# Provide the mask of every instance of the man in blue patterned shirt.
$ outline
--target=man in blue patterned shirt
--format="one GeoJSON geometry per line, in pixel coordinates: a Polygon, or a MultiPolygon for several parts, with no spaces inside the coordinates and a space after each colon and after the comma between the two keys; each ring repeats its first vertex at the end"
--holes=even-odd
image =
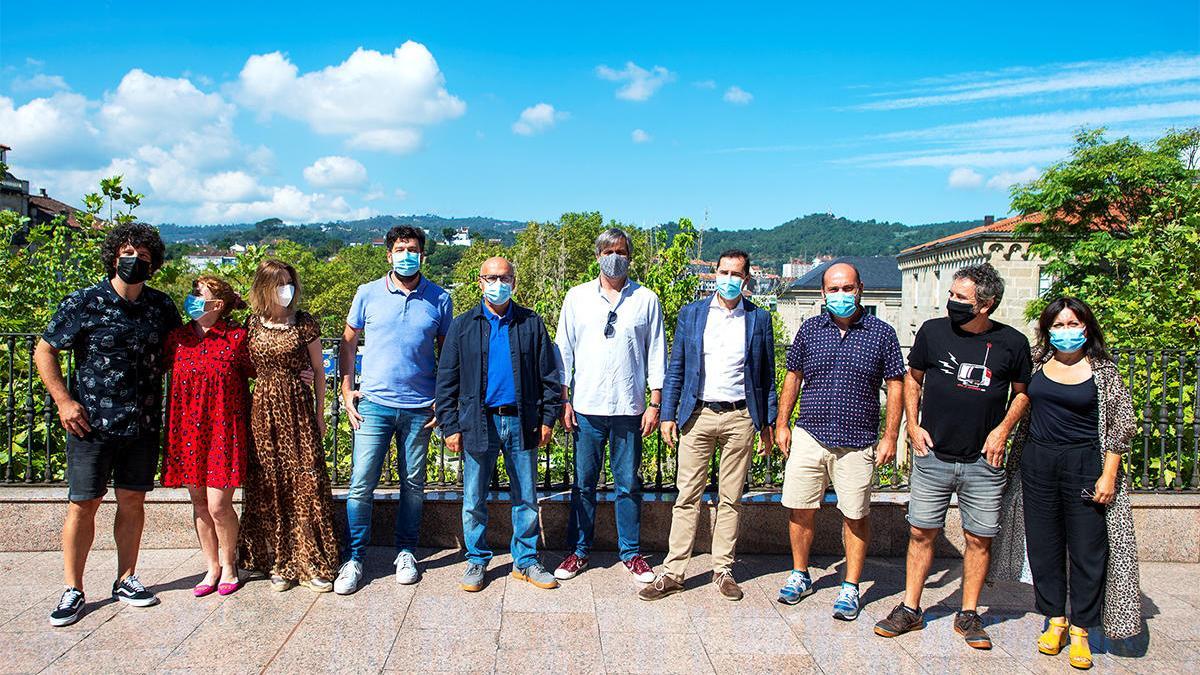
{"type": "Polygon", "coordinates": [[[787,355],[787,370],[776,419],[776,443],[787,457],[782,502],[789,510],[789,532],[794,568],[777,597],[781,603],[794,604],[815,591],[807,569],[815,516],[830,481],[834,484],[838,509],[843,513],[843,539],[847,561],[840,593],[834,604],[834,618],[850,621],[858,617],[860,603],[858,589],[870,533],[868,516],[874,468],[894,459],[902,409],[904,365],[895,329],[864,310],[860,303],[863,286],[858,270],[848,263],[837,263],[827,267],[821,280],[826,312],[803,323],[787,355]],[[883,439],[879,438],[880,386],[887,381],[887,420],[883,439]],[[794,435],[789,422],[799,395],[800,409],[794,435]]]}

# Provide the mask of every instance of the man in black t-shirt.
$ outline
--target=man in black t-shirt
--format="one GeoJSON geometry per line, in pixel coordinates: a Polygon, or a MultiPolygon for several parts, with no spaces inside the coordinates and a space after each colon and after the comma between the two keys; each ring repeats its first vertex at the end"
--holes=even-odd
{"type": "Polygon", "coordinates": [[[1028,339],[1015,328],[990,320],[1003,295],[1004,282],[989,263],[959,269],[954,276],[947,305],[948,317],[929,320],[919,329],[908,358],[905,401],[908,437],[914,452],[910,484],[911,494],[907,518],[911,526],[905,599],[875,629],[876,634],[889,638],[925,625],[919,601],[932,560],[934,541],[943,528],[952,496],[956,494],[966,543],[964,556],[961,611],[956,615],[954,628],[973,648],[990,649],[991,643],[976,609],[989,562],[991,540],[999,531],[1000,503],[1006,481],[1003,460],[1007,438],[1029,404],[1025,391],[1032,371],[1028,339]]]}
{"type": "Polygon", "coordinates": [[[144,284],[163,263],[164,246],[156,229],[144,224],[120,225],[107,235],[100,248],[108,278],[66,296],[48,325],[34,353],[38,371],[58,409],[61,424],[68,432],[66,453],[69,503],[63,533],[65,590],[50,617],[51,626],[69,626],[83,614],[83,572],[94,534],[95,516],[111,479],[115,488],[117,507],[114,532],[117,548],[118,575],[112,589],[112,598],[139,608],[157,603],[157,597],[140,583],[135,572],[143,524],[145,493],[152,489],[159,456],[162,409],[163,347],[167,333],[181,323],[179,312],[169,296],[144,284]],[[76,368],[69,384],[64,377],[58,356],[65,350],[72,351],[76,368]]]}

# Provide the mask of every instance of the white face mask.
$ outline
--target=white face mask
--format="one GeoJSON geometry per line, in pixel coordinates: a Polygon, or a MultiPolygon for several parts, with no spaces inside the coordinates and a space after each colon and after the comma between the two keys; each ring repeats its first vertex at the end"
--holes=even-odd
{"type": "Polygon", "coordinates": [[[295,287],[291,284],[286,284],[276,288],[277,301],[280,306],[286,307],[290,306],[295,294],[295,287]]]}

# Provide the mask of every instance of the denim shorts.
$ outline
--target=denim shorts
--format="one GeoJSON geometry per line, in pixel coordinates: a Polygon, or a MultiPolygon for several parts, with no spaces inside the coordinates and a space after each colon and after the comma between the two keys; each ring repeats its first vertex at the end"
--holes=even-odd
{"type": "Polygon", "coordinates": [[[103,497],[107,491],[107,485],[111,479],[115,488],[146,492],[153,490],[159,459],[160,439],[157,433],[133,438],[103,437],[94,432],[83,439],[69,433],[66,446],[68,489],[68,500],[73,501],[85,501],[103,497]]]}
{"type": "Polygon", "coordinates": [[[1005,468],[991,466],[983,455],[973,462],[950,462],[941,460],[931,451],[924,456],[914,455],[910,483],[911,492],[907,520],[912,526],[923,529],[939,529],[945,527],[945,520],[952,496],[957,493],[962,524],[965,531],[980,537],[994,537],[1000,532],[1000,505],[1007,478],[1005,468]]]}

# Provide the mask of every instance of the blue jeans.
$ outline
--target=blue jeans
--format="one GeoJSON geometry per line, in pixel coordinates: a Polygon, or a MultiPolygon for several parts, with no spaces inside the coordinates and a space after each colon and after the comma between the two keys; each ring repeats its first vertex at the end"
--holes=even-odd
{"type": "Polygon", "coordinates": [[[573,547],[576,555],[587,558],[593,541],[596,505],[596,487],[603,464],[604,446],[608,443],[610,454],[610,467],[615,485],[615,509],[619,556],[625,562],[639,553],[642,482],[640,472],[642,445],[641,415],[600,416],[575,413],[579,429],[576,438],[574,463],[575,475],[572,491],[567,545],[573,547]]]}
{"type": "Polygon", "coordinates": [[[364,398],[359,400],[357,408],[364,420],[354,435],[353,464],[351,482],[347,497],[347,513],[350,549],[349,558],[361,562],[370,541],[373,507],[373,493],[380,479],[384,461],[394,435],[398,443],[397,464],[402,481],[395,525],[395,544],[397,551],[415,552],[423,508],[427,453],[432,430],[423,427],[433,416],[432,408],[401,409],[384,406],[364,398]]]}
{"type": "Polygon", "coordinates": [[[510,548],[515,568],[523,569],[537,562],[537,547],[539,531],[539,517],[536,491],[537,469],[537,449],[524,447],[519,417],[488,415],[488,446],[484,448],[464,448],[462,455],[463,469],[463,510],[462,515],[465,545],[469,562],[486,566],[493,556],[486,542],[486,528],[488,519],[487,496],[491,479],[499,454],[503,452],[509,483],[513,532],[510,548]]]}

